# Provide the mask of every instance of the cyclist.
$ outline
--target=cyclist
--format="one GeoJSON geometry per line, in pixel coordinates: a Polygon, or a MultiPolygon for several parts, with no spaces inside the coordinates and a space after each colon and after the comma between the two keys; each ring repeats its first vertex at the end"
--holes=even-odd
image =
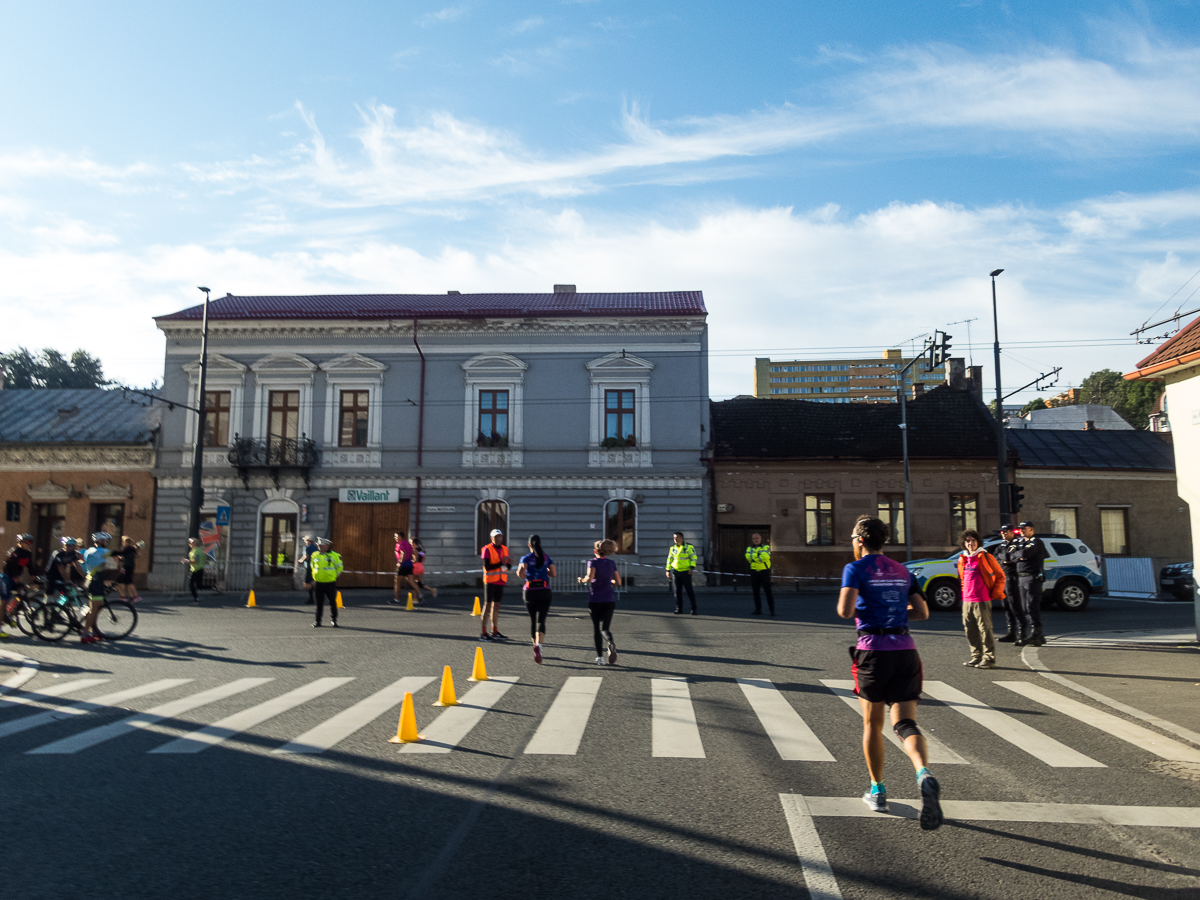
{"type": "Polygon", "coordinates": [[[83,580],[82,556],[77,552],[77,541],[74,537],[64,536],[61,540],[62,548],[52,555],[46,569],[46,593],[51,599],[67,592],[67,588],[77,579],[83,580]]]}
{"type": "Polygon", "coordinates": [[[32,567],[33,557],[32,548],[34,540],[32,534],[22,533],[17,536],[16,543],[9,551],[6,556],[3,573],[8,579],[10,591],[9,597],[3,604],[4,614],[3,618],[7,621],[14,611],[20,598],[20,590],[23,584],[29,584],[33,582],[32,567]]]}
{"type": "Polygon", "coordinates": [[[89,611],[85,619],[81,632],[81,643],[88,644],[98,642],[100,637],[96,628],[96,622],[105,598],[106,582],[109,572],[117,567],[118,563],[108,546],[111,536],[108,532],[96,532],[91,537],[93,544],[84,554],[84,568],[88,576],[89,611]]]}

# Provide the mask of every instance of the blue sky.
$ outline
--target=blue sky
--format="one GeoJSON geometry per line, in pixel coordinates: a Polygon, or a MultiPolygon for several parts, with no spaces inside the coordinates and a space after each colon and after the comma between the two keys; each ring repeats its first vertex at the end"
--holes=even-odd
{"type": "MultiPolygon", "coordinates": [[[[1196,2],[1074,3],[993,2],[688,4],[596,0],[552,3],[232,4],[0,3],[0,306],[5,312],[0,347],[88,347],[115,377],[143,384],[162,374],[162,342],[150,318],[196,302],[198,283],[222,293],[538,291],[569,281],[588,291],[704,289],[711,314],[713,396],[750,392],[754,356],[868,355],[968,317],[977,363],[990,360],[990,270],[1000,266],[1001,338],[1012,350],[1003,380],[1015,388],[1043,370],[1063,365],[1062,388],[1098,367],[1128,369],[1146,353],[1127,333],[1161,308],[1170,313],[1200,281],[1171,296],[1200,266],[1200,18],[1196,2]]],[[[949,328],[965,354],[967,335],[962,324],[949,328]]]]}

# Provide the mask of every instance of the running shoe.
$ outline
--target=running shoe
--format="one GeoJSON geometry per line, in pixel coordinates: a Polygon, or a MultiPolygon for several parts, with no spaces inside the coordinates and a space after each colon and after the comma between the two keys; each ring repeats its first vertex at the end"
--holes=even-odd
{"type": "Polygon", "coordinates": [[[976,660],[969,660],[962,663],[963,667],[964,666],[974,667],[979,665],[979,662],[976,660]]]}
{"type": "Polygon", "coordinates": [[[976,664],[976,667],[983,669],[990,669],[995,667],[995,662],[991,660],[984,660],[976,664]]]}
{"type": "Polygon", "coordinates": [[[318,628],[322,627],[322,623],[318,621],[312,624],[313,629],[314,628],[318,628]]]}
{"type": "Polygon", "coordinates": [[[611,666],[616,664],[617,660],[617,649],[615,645],[615,642],[611,636],[607,640],[607,664],[611,666]]]}
{"type": "Polygon", "coordinates": [[[503,640],[507,639],[506,636],[501,633],[497,630],[493,629],[491,634],[492,640],[503,640]]]}
{"type": "Polygon", "coordinates": [[[940,803],[940,786],[936,778],[930,774],[926,774],[921,780],[919,786],[922,799],[922,806],[919,818],[920,826],[923,830],[931,831],[939,828],[943,821],[943,814],[940,803]]]}
{"type": "Polygon", "coordinates": [[[862,797],[863,801],[872,811],[882,813],[889,813],[886,790],[883,791],[873,792],[869,789],[862,797]]]}
{"type": "Polygon", "coordinates": [[[389,603],[394,604],[398,604],[400,603],[399,599],[393,598],[389,600],[389,603]]]}
{"type": "Polygon", "coordinates": [[[332,627],[337,628],[339,627],[338,621],[335,618],[331,623],[332,627]]]}
{"type": "Polygon", "coordinates": [[[139,596],[134,596],[136,597],[129,598],[128,603],[135,604],[141,601],[143,599],[139,596]]]}
{"type": "Polygon", "coordinates": [[[533,647],[533,654],[535,663],[541,665],[543,662],[542,654],[540,645],[535,644],[533,647]]]}
{"type": "Polygon", "coordinates": [[[482,641],[491,641],[494,639],[486,632],[482,632],[480,639],[482,641]]]}
{"type": "Polygon", "coordinates": [[[100,642],[100,637],[96,635],[92,634],[93,635],[86,635],[81,638],[81,643],[89,644],[96,643],[100,642]]]}
{"type": "Polygon", "coordinates": [[[595,664],[599,666],[603,666],[607,665],[606,657],[602,656],[596,656],[595,664]]]}

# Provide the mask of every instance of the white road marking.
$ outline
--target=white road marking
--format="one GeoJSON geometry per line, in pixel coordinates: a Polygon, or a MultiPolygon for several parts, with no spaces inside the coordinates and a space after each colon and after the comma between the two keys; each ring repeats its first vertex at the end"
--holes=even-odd
{"type": "MultiPolygon", "coordinates": [[[[1200,808],[1010,802],[992,801],[958,801],[942,799],[941,804],[946,820],[977,821],[998,821],[1040,823],[1192,828],[1200,828],[1200,808]]],[[[888,800],[890,812],[886,814],[872,812],[859,798],[803,796],[812,817],[853,817],[891,819],[916,819],[919,815],[921,800],[888,800]]]]}
{"type": "Polygon", "coordinates": [[[429,726],[420,730],[425,739],[417,743],[402,744],[400,748],[400,753],[448,753],[461,742],[489,711],[519,679],[515,676],[493,676],[487,681],[478,682],[461,698],[458,706],[445,708],[429,726]]]}
{"type": "MultiPolygon", "coordinates": [[[[922,732],[926,740],[929,762],[939,764],[969,764],[967,760],[923,728],[922,732]]],[[[821,683],[838,696],[855,712],[861,721],[861,706],[858,696],[853,693],[853,680],[844,680],[822,679],[821,683]]],[[[889,723],[885,723],[884,736],[903,751],[903,743],[894,732],[889,723]]]]}
{"type": "Polygon", "coordinates": [[[0,699],[0,708],[12,705],[24,705],[41,706],[43,698],[53,698],[76,692],[107,683],[110,679],[98,678],[89,678],[56,684],[30,691],[23,691],[0,699]]]}
{"type": "Polygon", "coordinates": [[[1046,706],[1165,759],[1200,763],[1200,750],[1154,732],[1149,729],[1028,682],[997,681],[996,684],[1046,706]]]}
{"type": "Polygon", "coordinates": [[[842,900],[842,896],[807,804],[804,795],[781,794],[780,799],[800,864],[805,883],[811,900],[842,900]]]}
{"type": "Polygon", "coordinates": [[[686,678],[652,678],[652,756],[666,758],[705,758],[704,751],[686,678]]]}
{"type": "Polygon", "coordinates": [[[20,664],[20,668],[0,685],[0,694],[5,694],[20,687],[35,677],[39,671],[39,665],[38,661],[14,652],[0,649],[0,657],[10,659],[20,664]]]}
{"type": "Polygon", "coordinates": [[[358,702],[272,752],[276,754],[318,754],[328,750],[402,702],[405,693],[410,692],[414,694],[434,681],[434,676],[406,676],[358,702]]]}
{"type": "Polygon", "coordinates": [[[319,679],[270,700],[229,716],[184,736],[148,751],[155,754],[196,753],[221,743],[239,733],[245,731],[310,700],[354,680],[350,677],[328,677],[319,679]]]}
{"type": "Polygon", "coordinates": [[[1105,767],[1105,765],[1059,742],[1015,718],[992,708],[943,682],[937,681],[927,681],[924,685],[924,693],[946,704],[1013,745],[1037,758],[1051,767],[1105,767]]]}
{"type": "Polygon", "coordinates": [[[49,754],[72,754],[122,736],[200,707],[229,697],[274,680],[270,678],[244,678],[213,688],[199,692],[103,726],[26,751],[28,755],[49,754]]]}
{"type": "Polygon", "coordinates": [[[782,694],[769,679],[738,679],[738,684],[783,760],[835,761],[834,757],[782,694]]]}
{"type": "Polygon", "coordinates": [[[596,697],[602,682],[602,677],[568,677],[524,751],[527,754],[566,755],[576,755],[590,717],[596,697]]]}
{"type": "Polygon", "coordinates": [[[26,716],[0,724],[0,738],[12,735],[68,718],[116,706],[126,701],[150,694],[168,690],[189,683],[193,679],[162,679],[136,687],[104,695],[72,705],[26,716]]]}

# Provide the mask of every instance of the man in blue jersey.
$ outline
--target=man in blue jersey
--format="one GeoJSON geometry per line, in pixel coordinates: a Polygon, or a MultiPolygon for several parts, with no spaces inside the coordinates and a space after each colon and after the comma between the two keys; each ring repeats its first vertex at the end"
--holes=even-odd
{"type": "Polygon", "coordinates": [[[926,620],[930,615],[926,601],[908,568],[882,554],[890,527],[880,519],[863,516],[856,521],[851,538],[856,560],[845,567],[837,608],[840,618],[856,618],[858,641],[850,650],[855,688],[862,706],[864,726],[863,749],[872,785],[862,798],[873,811],[887,813],[887,795],[883,780],[885,750],[883,731],[886,706],[890,704],[893,728],[915,768],[922,801],[919,821],[923,830],[935,830],[943,822],[938,781],[929,773],[927,746],[914,718],[922,689],[922,665],[907,623],[926,620]]]}

